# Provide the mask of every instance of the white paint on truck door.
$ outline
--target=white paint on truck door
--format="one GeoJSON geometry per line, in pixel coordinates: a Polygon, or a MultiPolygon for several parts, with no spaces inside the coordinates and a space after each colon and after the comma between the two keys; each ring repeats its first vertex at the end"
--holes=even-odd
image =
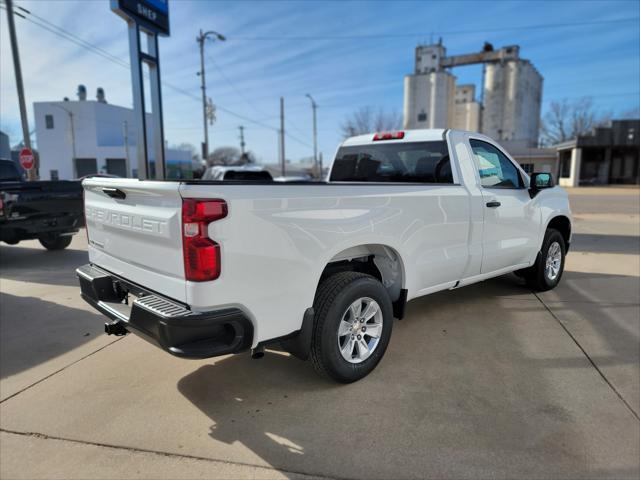
{"type": "Polygon", "coordinates": [[[470,143],[480,182],[484,207],[483,254],[481,273],[484,274],[529,263],[532,252],[537,249],[536,244],[540,227],[540,211],[533,206],[522,172],[510,158],[496,146],[484,140],[471,138],[470,143]]]}

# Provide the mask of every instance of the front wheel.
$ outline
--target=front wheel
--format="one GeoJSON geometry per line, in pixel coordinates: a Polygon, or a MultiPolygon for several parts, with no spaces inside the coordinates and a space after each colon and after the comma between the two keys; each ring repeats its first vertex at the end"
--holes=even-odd
{"type": "Polygon", "coordinates": [[[560,281],[563,273],[565,263],[566,247],[564,238],[560,232],[554,229],[548,229],[545,234],[543,244],[534,265],[522,271],[528,286],[536,291],[547,291],[555,288],[560,281]]]}
{"type": "Polygon", "coordinates": [[[72,240],[72,235],[64,235],[66,236],[58,235],[48,235],[39,238],[39,241],[43,247],[44,247],[48,250],[60,250],[64,249],[69,246],[72,240]]]}
{"type": "Polygon", "coordinates": [[[391,301],[386,290],[380,282],[372,276],[356,272],[342,272],[326,278],[319,286],[314,303],[315,320],[311,351],[311,359],[317,372],[341,383],[350,383],[358,380],[369,374],[378,364],[385,352],[391,336],[393,321],[393,314],[391,301]]]}

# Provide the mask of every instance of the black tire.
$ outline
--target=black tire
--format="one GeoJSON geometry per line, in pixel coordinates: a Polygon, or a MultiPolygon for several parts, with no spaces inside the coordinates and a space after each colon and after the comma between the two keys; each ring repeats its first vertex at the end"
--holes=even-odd
{"type": "Polygon", "coordinates": [[[547,291],[556,287],[560,281],[562,276],[565,264],[566,247],[564,238],[560,232],[554,229],[548,229],[545,234],[542,247],[533,266],[523,270],[519,271],[529,287],[535,291],[547,291]],[[547,274],[546,263],[550,248],[556,242],[560,248],[560,266],[559,271],[556,276],[552,278],[547,274]]]}
{"type": "Polygon", "coordinates": [[[48,250],[60,250],[64,249],[69,246],[72,240],[72,235],[67,235],[63,236],[57,235],[48,235],[39,238],[39,241],[43,247],[44,247],[48,250]]]}
{"type": "Polygon", "coordinates": [[[358,380],[369,374],[378,364],[385,352],[391,336],[393,321],[392,303],[386,290],[380,282],[372,276],[356,272],[341,272],[327,278],[319,286],[314,302],[315,319],[310,358],[316,371],[320,374],[341,383],[350,383],[358,380]],[[343,316],[351,304],[364,296],[374,300],[379,305],[382,316],[382,330],[377,345],[368,358],[364,359],[361,363],[349,363],[342,355],[339,348],[338,328],[343,316]]]}

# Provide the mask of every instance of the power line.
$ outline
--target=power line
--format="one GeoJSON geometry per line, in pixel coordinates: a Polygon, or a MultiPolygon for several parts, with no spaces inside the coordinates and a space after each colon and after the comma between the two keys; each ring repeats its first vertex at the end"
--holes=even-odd
{"type": "Polygon", "coordinates": [[[242,92],[238,89],[233,81],[227,76],[219,65],[212,57],[210,53],[208,53],[207,56],[209,60],[220,75],[225,81],[242,100],[250,107],[260,115],[266,115],[266,113],[258,109],[242,92]]]}
{"type": "Polygon", "coordinates": [[[129,63],[113,55],[109,52],[96,45],[90,43],[80,37],[36,14],[22,7],[17,7],[22,11],[28,15],[35,18],[41,22],[69,37],[89,48],[94,50],[105,56],[110,58],[114,61],[120,63],[129,68],[129,63]]]}
{"type": "Polygon", "coordinates": [[[565,97],[560,97],[545,99],[544,102],[556,101],[561,100],[569,99],[588,98],[600,98],[617,97],[636,96],[640,97],[640,90],[635,92],[626,92],[603,94],[589,94],[577,96],[565,97]]]}
{"type": "MultiPolygon", "coordinates": [[[[19,15],[23,19],[82,48],[124,68],[129,69],[129,63],[113,55],[107,51],[87,41],[65,29],[21,7],[17,7],[27,15],[19,15]]],[[[625,22],[638,22],[640,17],[584,22],[550,24],[478,30],[466,30],[433,32],[438,35],[449,35],[506,31],[574,27],[625,22]]],[[[333,39],[384,38],[399,37],[425,36],[423,33],[417,34],[407,33],[403,34],[390,34],[331,36],[330,35],[314,36],[235,36],[236,39],[276,40],[333,39]]],[[[268,130],[278,131],[279,129],[260,120],[256,120],[219,105],[216,106],[219,110],[244,121],[268,130]]],[[[224,73],[220,67],[209,55],[209,58],[224,79],[245,102],[255,110],[261,113],[245,95],[237,89],[233,82],[224,73]]],[[[196,95],[179,87],[163,81],[164,86],[200,103],[200,98],[196,95]]],[[[639,91],[614,94],[584,95],[595,97],[608,97],[638,95],[639,91]]],[[[285,135],[292,140],[303,145],[312,148],[310,144],[286,132],[285,135]]],[[[4,5],[0,6],[5,9],[4,5]]]]}
{"type": "Polygon", "coordinates": [[[297,40],[347,40],[370,39],[400,38],[415,37],[422,37],[434,35],[443,36],[462,35],[484,33],[493,33],[528,30],[581,27],[597,25],[602,25],[625,22],[635,22],[636,24],[640,21],[640,17],[632,18],[621,18],[609,20],[599,20],[579,22],[548,24],[541,24],[487,29],[436,31],[430,32],[386,34],[382,33],[374,34],[346,35],[260,35],[253,36],[241,35],[234,36],[233,39],[250,40],[297,40]]]}
{"type": "Polygon", "coordinates": [[[28,16],[24,16],[23,19],[37,26],[71,42],[82,48],[100,56],[122,67],[127,69],[129,68],[129,64],[116,57],[102,53],[98,48],[84,42],[77,40],[71,33],[64,33],[48,26],[48,25],[33,19],[28,16]]]}
{"type": "MultiPolygon", "coordinates": [[[[123,68],[129,69],[129,63],[110,54],[104,50],[78,37],[67,30],[50,22],[44,23],[25,15],[24,19],[35,25],[75,44],[84,49],[116,64],[123,68]]],[[[272,126],[237,113],[220,105],[216,105],[219,110],[243,120],[266,129],[277,131],[278,129],[272,126]]],[[[162,81],[163,85],[196,101],[200,102],[200,98],[196,95],[172,84],[162,81]]],[[[23,9],[30,16],[36,15],[27,10],[23,9]]]]}
{"type": "MultiPolygon", "coordinates": [[[[224,72],[218,63],[212,58],[211,54],[207,54],[208,59],[213,65],[216,69],[220,75],[239,97],[242,98],[245,103],[257,113],[261,115],[268,115],[259,109],[237,88],[235,84],[224,72]]],[[[292,135],[286,131],[291,127],[288,123],[285,132],[285,136],[296,142],[306,146],[311,147],[310,144],[292,135]]],[[[305,136],[305,134],[299,129],[296,127],[293,129],[305,136]]]]}

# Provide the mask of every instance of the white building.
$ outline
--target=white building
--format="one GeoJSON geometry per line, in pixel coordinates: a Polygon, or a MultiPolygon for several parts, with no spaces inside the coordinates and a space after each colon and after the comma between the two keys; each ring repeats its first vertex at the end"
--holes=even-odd
{"type": "Polygon", "coordinates": [[[479,52],[451,56],[447,56],[445,47],[440,43],[416,46],[414,74],[404,77],[404,128],[456,128],[484,133],[498,140],[515,142],[528,148],[537,146],[539,133],[542,90],[543,79],[531,62],[519,58],[519,46],[512,45],[496,49],[487,42],[479,52]],[[461,85],[457,87],[451,69],[461,66],[483,64],[485,69],[483,80],[483,103],[476,101],[475,85],[461,85]]]}
{"type": "Polygon", "coordinates": [[[434,72],[442,70],[441,65],[442,61],[446,56],[446,48],[440,43],[436,44],[428,45],[420,45],[416,47],[415,54],[415,74],[421,74],[434,72]]]}
{"type": "Polygon", "coordinates": [[[523,141],[532,146],[536,146],[539,134],[543,78],[529,61],[518,59],[499,63],[490,63],[486,64],[484,84],[484,106],[482,116],[482,132],[497,140],[514,141],[523,141]]]}
{"type": "Polygon", "coordinates": [[[405,76],[404,89],[403,125],[405,129],[440,128],[449,128],[453,122],[454,108],[455,77],[448,72],[440,71],[405,76]]]}
{"type": "Polygon", "coordinates": [[[481,107],[480,103],[475,100],[475,85],[471,84],[465,84],[456,86],[454,100],[454,111],[453,128],[458,129],[477,132],[480,131],[480,123],[481,107]]]}
{"type": "MultiPolygon", "coordinates": [[[[40,157],[39,173],[41,179],[72,179],[95,173],[107,173],[125,177],[137,177],[136,134],[133,109],[108,104],[103,101],[79,100],[77,101],[35,102],[34,107],[37,143],[40,157]]],[[[165,149],[167,178],[184,178],[191,176],[191,163],[190,152],[181,150],[165,149]]],[[[151,136],[147,144],[152,145],[153,140],[151,136]]]]}

